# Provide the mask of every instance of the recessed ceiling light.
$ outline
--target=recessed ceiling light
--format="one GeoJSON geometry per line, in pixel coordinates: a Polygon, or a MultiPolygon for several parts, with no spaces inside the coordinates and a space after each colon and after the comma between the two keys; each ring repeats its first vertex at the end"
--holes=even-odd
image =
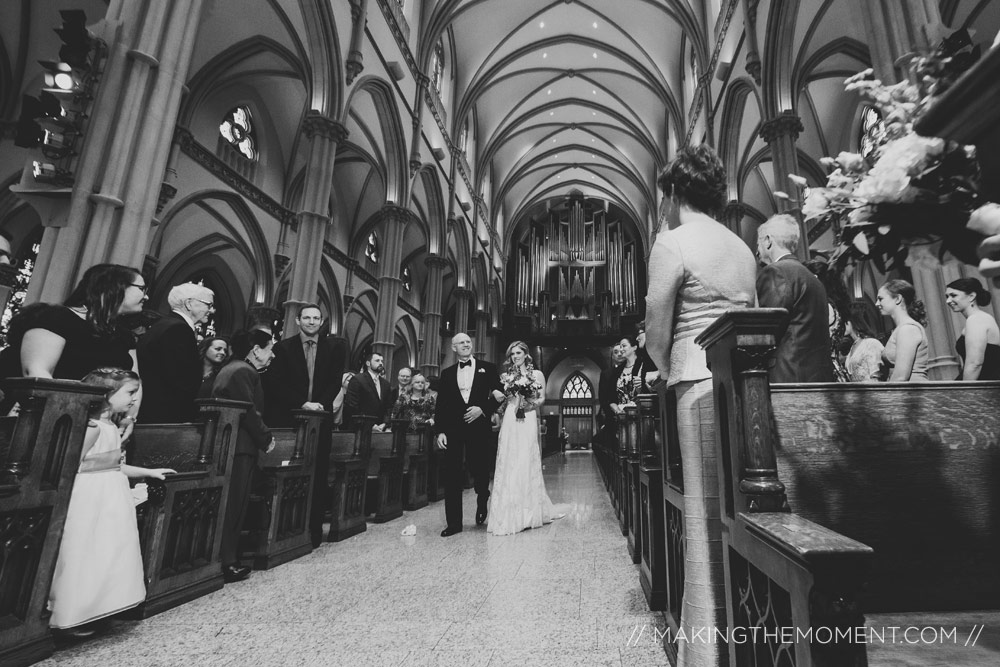
{"type": "Polygon", "coordinates": [[[592,143],[595,142],[595,139],[593,138],[591,139],[592,143]]]}
{"type": "MultiPolygon", "coordinates": [[[[539,28],[543,28],[545,27],[545,23],[544,21],[540,21],[539,26],[539,28]]],[[[596,23],[595,26],[596,28],[596,23]]]]}
{"type": "Polygon", "coordinates": [[[592,25],[594,29],[598,28],[598,23],[595,21],[592,25]]]}
{"type": "Polygon", "coordinates": [[[596,59],[598,56],[597,52],[593,52],[592,56],[596,59]]]}
{"type": "Polygon", "coordinates": [[[541,57],[546,58],[547,58],[547,52],[543,52],[543,56],[541,57]]]}
{"type": "Polygon", "coordinates": [[[561,175],[557,175],[557,179],[561,179],[561,175]]]}
{"type": "Polygon", "coordinates": [[[553,116],[554,115],[554,111],[550,111],[550,116],[553,116]]]}
{"type": "Polygon", "coordinates": [[[547,90],[547,94],[551,95],[552,91],[553,90],[549,89],[547,90]]]}
{"type": "Polygon", "coordinates": [[[597,93],[596,89],[594,89],[593,88],[592,93],[596,95],[597,93]]]}
{"type": "Polygon", "coordinates": [[[553,138],[553,142],[554,144],[557,140],[556,138],[553,138]]]}
{"type": "Polygon", "coordinates": [[[595,158],[595,155],[593,154],[590,155],[591,158],[595,158]]]}
{"type": "Polygon", "coordinates": [[[556,159],[559,157],[557,153],[556,155],[552,156],[556,159]]]}

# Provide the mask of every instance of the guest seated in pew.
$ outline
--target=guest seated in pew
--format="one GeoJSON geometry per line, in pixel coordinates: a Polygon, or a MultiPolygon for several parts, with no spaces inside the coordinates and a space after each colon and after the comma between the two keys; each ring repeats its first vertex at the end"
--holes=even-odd
{"type": "Polygon", "coordinates": [[[344,409],[347,389],[351,380],[356,374],[349,371],[343,373],[340,388],[332,403],[332,422],[335,429],[342,429],[344,426],[344,409]]]}
{"type": "Polygon", "coordinates": [[[966,325],[956,344],[957,351],[963,362],[962,372],[957,379],[966,381],[987,380],[1000,380],[1000,329],[995,319],[982,309],[991,303],[992,296],[976,278],[961,278],[948,284],[945,292],[946,302],[951,310],[962,314],[966,321],[966,325]]]}
{"type": "Polygon", "coordinates": [[[212,390],[212,397],[247,402],[251,404],[240,423],[231,475],[229,500],[224,521],[220,554],[225,581],[230,583],[246,579],[252,569],[239,564],[239,538],[250,497],[251,483],[260,451],[270,452],[275,445],[270,431],[262,419],[265,397],[259,374],[267,369],[273,358],[273,339],[267,330],[237,331],[231,338],[233,360],[219,371],[212,390]]]}
{"type": "Polygon", "coordinates": [[[12,321],[11,328],[24,334],[11,339],[7,353],[8,359],[20,362],[7,370],[8,376],[20,376],[79,380],[98,367],[134,368],[130,353],[131,334],[119,326],[119,318],[130,313],[139,313],[147,298],[145,281],[137,269],[114,264],[98,264],[87,270],[74,290],[63,305],[43,305],[23,310],[18,317],[23,319],[16,328],[12,321]]]}
{"type": "Polygon", "coordinates": [[[434,425],[433,417],[436,405],[437,393],[429,390],[427,380],[422,373],[418,372],[412,375],[408,385],[402,388],[399,396],[392,410],[392,419],[407,419],[410,424],[409,429],[414,430],[423,425],[434,425]]]}
{"type": "Polygon", "coordinates": [[[926,315],[923,303],[917,299],[913,285],[904,280],[894,279],[885,283],[878,291],[876,305],[880,312],[893,320],[895,326],[886,345],[882,356],[884,364],[883,372],[889,382],[921,382],[928,381],[927,371],[929,357],[928,344],[925,329],[926,315]]]}
{"type": "MultiPolygon", "coordinates": [[[[705,628],[725,628],[726,618],[722,544],[709,536],[721,534],[719,487],[715,451],[715,412],[711,372],[707,367],[706,353],[694,339],[727,310],[750,307],[755,303],[756,262],[747,244],[715,219],[726,202],[727,179],[724,166],[712,147],[703,145],[683,147],[659,176],[658,183],[667,199],[667,227],[657,235],[650,254],[646,303],[647,350],[661,377],[676,394],[677,432],[682,453],[686,542],[685,578],[680,626],[689,637],[705,628]]],[[[725,645],[692,641],[678,643],[678,664],[722,664],[725,645]]],[[[825,333],[825,300],[822,325],[825,333]]]]}
{"type": "Polygon", "coordinates": [[[844,335],[838,339],[838,353],[844,358],[838,361],[846,376],[843,381],[866,383],[878,382],[884,346],[877,337],[869,315],[870,304],[860,301],[850,303],[849,312],[844,325],[844,335]]]}
{"type": "Polygon", "coordinates": [[[199,356],[202,363],[202,382],[198,394],[199,398],[211,398],[214,381],[220,369],[229,361],[231,354],[228,340],[222,337],[216,336],[214,337],[207,337],[200,341],[198,345],[199,356]]]}
{"type": "Polygon", "coordinates": [[[153,478],[163,480],[173,469],[150,469],[123,464],[121,438],[117,420],[133,407],[140,387],[139,376],[132,371],[114,368],[100,368],[82,378],[85,383],[101,385],[106,388],[105,400],[95,405],[84,441],[80,466],[73,487],[49,596],[50,626],[76,637],[94,635],[98,621],[138,605],[145,599],[144,573],[133,497],[126,478],[153,478]]]}

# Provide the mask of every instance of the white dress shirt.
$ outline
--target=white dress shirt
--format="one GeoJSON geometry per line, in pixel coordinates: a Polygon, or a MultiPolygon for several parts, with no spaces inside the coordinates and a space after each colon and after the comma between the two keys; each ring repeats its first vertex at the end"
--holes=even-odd
{"type": "Polygon", "coordinates": [[[464,401],[468,403],[470,399],[472,386],[474,381],[476,368],[475,358],[472,357],[468,360],[472,363],[465,367],[458,366],[457,379],[460,392],[464,401]]]}

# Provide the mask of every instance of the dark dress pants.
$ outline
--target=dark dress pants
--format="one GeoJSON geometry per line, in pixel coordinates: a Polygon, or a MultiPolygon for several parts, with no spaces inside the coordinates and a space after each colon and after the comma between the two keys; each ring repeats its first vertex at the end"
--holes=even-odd
{"type": "Polygon", "coordinates": [[[223,566],[239,565],[239,540],[250,498],[252,481],[257,464],[258,456],[256,452],[252,454],[244,453],[238,451],[234,457],[230,478],[229,499],[223,524],[223,531],[220,550],[220,559],[223,566]]]}
{"type": "Polygon", "coordinates": [[[460,428],[448,434],[447,450],[445,450],[445,505],[447,526],[451,528],[461,528],[463,519],[462,504],[466,464],[473,478],[479,511],[486,511],[489,495],[490,471],[495,462],[495,449],[489,446],[495,440],[494,435],[489,429],[489,421],[483,418],[473,424],[460,428]]]}

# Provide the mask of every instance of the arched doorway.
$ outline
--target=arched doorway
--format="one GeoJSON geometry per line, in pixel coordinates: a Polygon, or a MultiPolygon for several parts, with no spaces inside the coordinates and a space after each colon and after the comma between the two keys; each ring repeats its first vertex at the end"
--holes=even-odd
{"type": "Polygon", "coordinates": [[[586,448],[590,441],[595,430],[594,417],[594,393],[592,384],[583,373],[577,371],[569,376],[565,382],[560,393],[561,415],[561,427],[566,429],[569,435],[568,447],[572,448],[579,447],[586,448]]]}

